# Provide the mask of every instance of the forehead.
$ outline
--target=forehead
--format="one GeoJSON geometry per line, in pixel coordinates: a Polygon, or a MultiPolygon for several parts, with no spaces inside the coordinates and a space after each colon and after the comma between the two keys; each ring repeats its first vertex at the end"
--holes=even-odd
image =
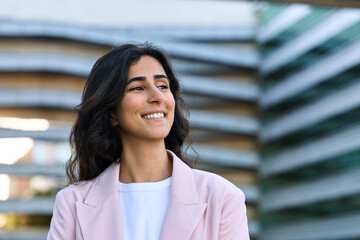
{"type": "Polygon", "coordinates": [[[165,74],[165,71],[163,67],[158,60],[150,56],[143,56],[137,61],[132,63],[129,68],[128,78],[130,79],[130,78],[138,76],[152,75],[161,74],[165,74]]]}

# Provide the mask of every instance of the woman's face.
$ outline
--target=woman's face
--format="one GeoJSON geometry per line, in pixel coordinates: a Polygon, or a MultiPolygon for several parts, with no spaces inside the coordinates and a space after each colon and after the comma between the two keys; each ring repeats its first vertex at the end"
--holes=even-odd
{"type": "Polygon", "coordinates": [[[155,58],[148,56],[143,56],[138,61],[131,64],[129,69],[127,85],[125,90],[123,99],[116,105],[115,122],[119,125],[122,142],[127,139],[156,140],[162,140],[168,135],[172,126],[174,118],[175,101],[170,89],[170,83],[162,66],[155,58]]]}

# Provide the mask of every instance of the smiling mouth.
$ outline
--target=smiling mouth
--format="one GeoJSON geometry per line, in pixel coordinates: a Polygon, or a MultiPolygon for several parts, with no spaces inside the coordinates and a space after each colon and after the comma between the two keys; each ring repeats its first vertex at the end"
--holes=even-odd
{"type": "Polygon", "coordinates": [[[162,113],[158,112],[160,113],[147,114],[143,116],[143,118],[148,119],[165,118],[164,117],[166,116],[164,115],[166,114],[162,113]]]}

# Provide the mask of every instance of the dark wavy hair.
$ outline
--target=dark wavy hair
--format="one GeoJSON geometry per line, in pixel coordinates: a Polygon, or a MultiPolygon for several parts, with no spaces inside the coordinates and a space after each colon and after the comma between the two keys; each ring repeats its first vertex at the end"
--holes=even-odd
{"type": "Polygon", "coordinates": [[[68,179],[68,185],[81,181],[90,180],[96,177],[108,167],[112,163],[119,163],[122,150],[122,146],[118,129],[114,126],[111,118],[111,114],[114,110],[116,106],[123,97],[128,77],[128,71],[131,64],[137,61],[143,56],[150,56],[159,61],[165,71],[170,83],[170,89],[174,97],[176,103],[175,108],[174,121],[169,134],[165,139],[165,144],[166,148],[172,151],[190,167],[192,162],[183,155],[182,148],[185,140],[189,134],[189,123],[184,113],[188,114],[180,89],[179,82],[171,65],[169,56],[162,50],[148,43],[143,44],[126,44],[118,46],[97,60],[91,71],[83,91],[82,100],[81,104],[74,108],[79,115],[73,126],[70,137],[70,143],[72,150],[72,154],[66,165],[66,172],[68,179]]]}

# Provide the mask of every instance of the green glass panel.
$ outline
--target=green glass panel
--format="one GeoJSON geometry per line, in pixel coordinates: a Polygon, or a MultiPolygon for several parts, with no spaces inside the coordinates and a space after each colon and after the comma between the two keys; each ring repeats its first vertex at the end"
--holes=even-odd
{"type": "Polygon", "coordinates": [[[328,80],[316,85],[312,88],[302,92],[264,111],[263,116],[263,121],[265,124],[277,118],[285,115],[292,111],[301,107],[307,104],[310,104],[315,101],[328,95],[340,90],[341,88],[359,81],[360,73],[360,64],[359,64],[341,73],[334,76],[328,80]]]}
{"type": "Polygon", "coordinates": [[[268,157],[279,152],[281,152],[287,149],[295,147],[300,144],[304,142],[310,142],[316,139],[316,138],[325,137],[328,135],[341,131],[344,128],[350,127],[351,125],[360,123],[360,106],[349,111],[326,120],[312,125],[304,129],[300,129],[297,131],[291,133],[291,134],[263,145],[263,156],[268,157]]]}
{"type": "MultiPolygon", "coordinates": [[[[348,171],[356,169],[360,169],[360,147],[358,150],[349,152],[329,159],[325,159],[319,162],[299,168],[290,170],[284,173],[283,173],[263,179],[262,184],[262,188],[263,192],[267,192],[294,184],[302,182],[311,180],[317,178],[348,171]]],[[[326,149],[323,150],[326,151],[326,149]]]]}
{"type": "Polygon", "coordinates": [[[323,201],[294,208],[286,209],[279,211],[271,212],[267,213],[263,213],[261,217],[261,223],[264,231],[265,230],[270,227],[274,227],[278,226],[304,222],[320,220],[346,214],[352,214],[354,211],[354,209],[360,209],[360,194],[359,194],[348,197],[340,198],[331,200],[323,201]]]}

